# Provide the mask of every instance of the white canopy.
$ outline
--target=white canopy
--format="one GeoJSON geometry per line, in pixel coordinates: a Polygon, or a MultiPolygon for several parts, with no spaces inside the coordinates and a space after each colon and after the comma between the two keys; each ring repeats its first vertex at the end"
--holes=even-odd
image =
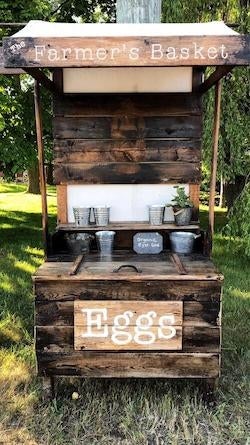
{"type": "Polygon", "coordinates": [[[136,37],[151,36],[159,37],[168,36],[222,36],[237,35],[238,33],[233,30],[222,21],[218,21],[202,23],[149,23],[135,23],[129,24],[113,23],[109,24],[105,23],[63,23],[47,22],[34,20],[29,22],[24,28],[11,37],[39,37],[43,38],[50,37],[128,37],[138,36],[136,37]]]}

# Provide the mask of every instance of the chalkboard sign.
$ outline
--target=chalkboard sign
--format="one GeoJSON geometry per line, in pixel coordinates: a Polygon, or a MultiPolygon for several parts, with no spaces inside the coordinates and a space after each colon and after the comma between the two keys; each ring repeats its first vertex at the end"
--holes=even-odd
{"type": "Polygon", "coordinates": [[[163,238],[159,233],[155,232],[141,232],[134,235],[133,240],[133,248],[136,253],[141,254],[156,254],[160,253],[163,249],[163,238]]]}

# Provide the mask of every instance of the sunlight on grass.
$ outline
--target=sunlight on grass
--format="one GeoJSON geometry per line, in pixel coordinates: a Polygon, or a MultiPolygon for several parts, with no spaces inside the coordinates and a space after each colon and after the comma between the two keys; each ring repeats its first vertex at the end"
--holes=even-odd
{"type": "MultiPolygon", "coordinates": [[[[149,445],[209,445],[246,445],[248,438],[247,397],[249,386],[247,374],[249,343],[248,335],[250,288],[249,263],[243,255],[236,240],[231,240],[221,232],[226,220],[226,210],[216,208],[216,232],[214,242],[213,259],[217,267],[225,276],[223,299],[222,377],[217,395],[217,406],[210,408],[203,403],[197,382],[129,379],[119,380],[60,379],[57,383],[58,396],[56,400],[46,404],[41,402],[41,388],[36,376],[33,330],[34,326],[34,308],[31,275],[43,261],[41,225],[41,196],[26,194],[24,185],[6,184],[0,182],[0,315],[0,444],[7,445],[149,445]],[[72,400],[72,391],[78,391],[79,399],[72,400]]],[[[52,227],[56,225],[56,200],[54,187],[48,187],[49,220],[52,227]]],[[[206,206],[201,207],[201,220],[203,227],[207,227],[208,211],[206,206]]]]}

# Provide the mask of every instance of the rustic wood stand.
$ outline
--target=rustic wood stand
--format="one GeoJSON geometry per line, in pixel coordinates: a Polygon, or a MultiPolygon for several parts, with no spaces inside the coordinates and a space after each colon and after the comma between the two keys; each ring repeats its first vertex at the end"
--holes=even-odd
{"type": "Polygon", "coordinates": [[[175,37],[163,36],[101,37],[42,37],[14,36],[4,40],[4,70],[13,74],[13,70],[22,68],[36,79],[35,88],[36,118],[42,192],[43,226],[46,260],[33,277],[35,297],[35,331],[38,374],[43,377],[45,391],[51,390],[54,376],[109,377],[196,378],[206,379],[210,385],[216,382],[220,374],[221,346],[221,298],[223,277],[216,270],[210,258],[214,220],[214,195],[216,176],[221,86],[219,81],[236,65],[247,64],[246,36],[233,35],[223,36],[187,36],[175,37]],[[102,257],[93,242],[89,255],[75,257],[70,255],[65,242],[65,233],[83,232],[94,233],[107,227],[76,227],[70,218],[70,187],[75,185],[90,186],[98,184],[125,185],[187,184],[194,207],[192,224],[180,227],[170,223],[152,227],[147,221],[112,221],[107,228],[116,231],[114,251],[110,257],[102,257]],[[94,67],[159,66],[163,67],[192,66],[192,85],[189,92],[169,93],[65,94],[63,84],[64,68],[94,67]],[[208,232],[201,231],[199,221],[199,197],[202,124],[202,94],[216,84],[209,226],[208,232]],[[45,173],[44,173],[40,83],[53,92],[53,120],[55,176],[58,204],[58,227],[50,238],[48,232],[45,173]],[[133,252],[133,234],[149,231],[160,233],[163,237],[164,251],[156,255],[140,255],[133,252]],[[191,231],[202,235],[196,240],[193,255],[173,255],[170,250],[169,235],[173,230],[191,231]],[[183,45],[190,49],[190,57],[176,60],[151,58],[148,51],[149,45],[175,46],[179,51],[183,45]],[[110,59],[100,52],[100,46],[106,48],[106,54],[114,53],[113,46],[123,49],[126,45],[138,48],[142,55],[136,61],[123,52],[110,59]],[[90,60],[74,59],[76,45],[82,48],[87,47],[102,54],[103,59],[94,57],[90,60]],[[194,40],[205,48],[205,55],[201,58],[192,55],[194,40]],[[217,65],[215,71],[203,82],[203,74],[205,66],[217,65]],[[42,71],[44,67],[53,69],[53,80],[48,79],[42,71]],[[210,46],[217,48],[217,57],[209,57],[210,46]],[[225,45],[227,57],[218,51],[217,45],[225,45]]]}

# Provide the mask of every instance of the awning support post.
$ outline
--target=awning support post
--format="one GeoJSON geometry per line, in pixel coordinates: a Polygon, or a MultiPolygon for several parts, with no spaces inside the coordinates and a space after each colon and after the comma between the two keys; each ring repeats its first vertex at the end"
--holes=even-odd
{"type": "Polygon", "coordinates": [[[39,82],[35,80],[34,87],[34,92],[35,114],[36,129],[37,141],[38,153],[39,173],[40,187],[42,206],[42,229],[44,248],[45,256],[47,259],[49,242],[48,219],[47,201],[46,184],[46,179],[44,163],[44,155],[43,132],[42,119],[41,106],[40,87],[39,82]]]}
{"type": "Polygon", "coordinates": [[[214,116],[213,139],[213,148],[211,164],[210,192],[209,201],[209,255],[212,251],[212,240],[214,232],[214,206],[215,202],[216,180],[217,173],[218,153],[218,149],[219,133],[220,125],[221,103],[221,92],[222,88],[221,81],[218,81],[215,86],[215,97],[214,116]]]}

